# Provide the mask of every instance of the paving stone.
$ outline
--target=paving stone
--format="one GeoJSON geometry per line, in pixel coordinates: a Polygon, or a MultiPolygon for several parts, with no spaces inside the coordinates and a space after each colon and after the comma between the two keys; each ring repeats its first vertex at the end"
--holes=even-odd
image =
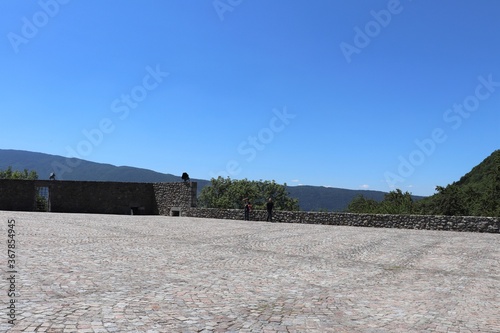
{"type": "MultiPolygon", "coordinates": [[[[0,220],[16,219],[17,269],[16,287],[19,291],[17,322],[14,326],[7,324],[6,305],[0,307],[0,332],[237,332],[362,332],[371,333],[394,332],[500,332],[500,296],[497,289],[500,284],[500,234],[490,234],[272,223],[176,217],[14,212],[0,212],[0,220]]],[[[0,223],[0,244],[6,247],[7,223],[0,223]]],[[[0,279],[1,300],[6,304],[7,279],[0,279]]]]}

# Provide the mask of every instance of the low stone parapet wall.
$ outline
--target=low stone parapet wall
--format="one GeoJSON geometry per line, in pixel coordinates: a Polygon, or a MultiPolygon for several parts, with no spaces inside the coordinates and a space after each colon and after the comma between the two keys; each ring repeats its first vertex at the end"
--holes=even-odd
{"type": "MultiPolygon", "coordinates": [[[[387,228],[421,229],[430,230],[441,230],[475,232],[480,232],[499,233],[500,225],[500,218],[463,216],[407,215],[365,214],[322,212],[283,211],[275,211],[273,214],[273,222],[336,225],[387,228]]],[[[244,220],[244,213],[242,209],[220,209],[198,208],[190,208],[182,211],[182,216],[192,217],[240,220],[244,220]]],[[[257,221],[266,221],[267,212],[262,210],[253,210],[250,215],[250,220],[257,221]]]]}

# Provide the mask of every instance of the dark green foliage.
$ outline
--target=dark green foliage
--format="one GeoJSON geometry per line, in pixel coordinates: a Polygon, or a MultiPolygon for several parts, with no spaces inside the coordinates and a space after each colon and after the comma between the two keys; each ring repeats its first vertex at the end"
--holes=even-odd
{"type": "Polygon", "coordinates": [[[478,216],[500,216],[500,150],[497,150],[458,181],[451,184],[445,187],[439,186],[436,187],[436,194],[419,202],[419,211],[424,214],[447,215],[478,216]]]}
{"type": "Polygon", "coordinates": [[[354,213],[388,214],[414,214],[416,208],[412,196],[409,192],[402,193],[400,189],[395,190],[397,191],[392,191],[386,194],[383,201],[379,202],[359,196],[354,199],[348,206],[347,212],[354,213]]]}
{"type": "Polygon", "coordinates": [[[460,180],[445,187],[437,186],[436,189],[437,193],[430,197],[425,198],[416,202],[413,201],[411,195],[407,192],[403,194],[400,190],[393,191],[386,195],[383,201],[379,203],[359,197],[354,200],[349,204],[348,211],[358,213],[404,214],[448,215],[463,216],[500,216],[500,150],[497,150],[490,156],[464,176],[460,180]]]}
{"type": "Polygon", "coordinates": [[[275,210],[299,210],[298,200],[290,198],[286,190],[286,184],[280,185],[272,181],[250,181],[246,179],[242,180],[232,180],[229,178],[218,177],[217,179],[211,178],[211,185],[204,187],[198,199],[198,203],[201,207],[212,208],[219,208],[232,209],[243,208],[245,198],[250,201],[254,209],[265,209],[265,206],[270,196],[273,200],[275,210]]]}
{"type": "Polygon", "coordinates": [[[384,199],[381,203],[379,209],[380,213],[387,214],[412,214],[415,212],[415,208],[411,193],[407,192],[403,193],[400,189],[395,190],[397,191],[392,191],[387,194],[384,199]]]}
{"type": "Polygon", "coordinates": [[[38,178],[36,171],[29,171],[25,168],[22,172],[17,170],[13,171],[11,166],[10,166],[5,170],[0,170],[0,179],[9,179],[30,180],[37,180],[38,178]]]}
{"type": "Polygon", "coordinates": [[[379,204],[380,203],[372,199],[368,199],[366,198],[362,195],[358,195],[347,207],[347,212],[354,213],[375,213],[377,210],[379,204]]]}
{"type": "Polygon", "coordinates": [[[48,211],[48,202],[47,198],[39,194],[37,194],[36,197],[36,210],[45,212],[48,211]]]}
{"type": "MultiPolygon", "coordinates": [[[[424,199],[420,206],[420,211],[425,214],[440,215],[471,215],[465,204],[467,199],[466,198],[463,191],[457,186],[449,186],[445,187],[437,186],[436,188],[437,194],[432,197],[434,199],[427,201],[424,199]]],[[[473,200],[473,198],[469,198],[469,200],[473,200]]]]}

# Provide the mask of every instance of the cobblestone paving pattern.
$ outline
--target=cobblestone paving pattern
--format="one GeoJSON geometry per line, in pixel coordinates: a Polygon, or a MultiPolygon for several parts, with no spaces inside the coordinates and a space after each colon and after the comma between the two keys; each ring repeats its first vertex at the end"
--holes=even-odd
{"type": "Polygon", "coordinates": [[[8,324],[8,279],[1,278],[0,332],[348,332],[380,333],[385,332],[500,332],[500,234],[487,234],[291,224],[152,216],[131,216],[12,212],[0,212],[5,277],[7,273],[7,220],[15,217],[16,225],[18,279],[15,286],[18,291],[15,326],[8,324]]]}

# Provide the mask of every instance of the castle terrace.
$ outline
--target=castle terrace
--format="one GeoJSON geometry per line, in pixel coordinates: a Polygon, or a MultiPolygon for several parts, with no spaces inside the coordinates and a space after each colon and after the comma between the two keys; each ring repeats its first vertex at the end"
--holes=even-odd
{"type": "MultiPolygon", "coordinates": [[[[293,223],[278,223],[165,216],[80,214],[0,211],[0,236],[4,254],[8,253],[8,240],[15,238],[15,263],[0,281],[0,332],[350,332],[380,333],[385,332],[500,332],[500,292],[500,251],[498,234],[423,230],[375,228],[293,223]],[[8,309],[13,299],[15,309],[8,309]],[[13,287],[15,295],[8,296],[13,287]]],[[[8,257],[4,255],[4,267],[8,266],[8,257]]]]}

